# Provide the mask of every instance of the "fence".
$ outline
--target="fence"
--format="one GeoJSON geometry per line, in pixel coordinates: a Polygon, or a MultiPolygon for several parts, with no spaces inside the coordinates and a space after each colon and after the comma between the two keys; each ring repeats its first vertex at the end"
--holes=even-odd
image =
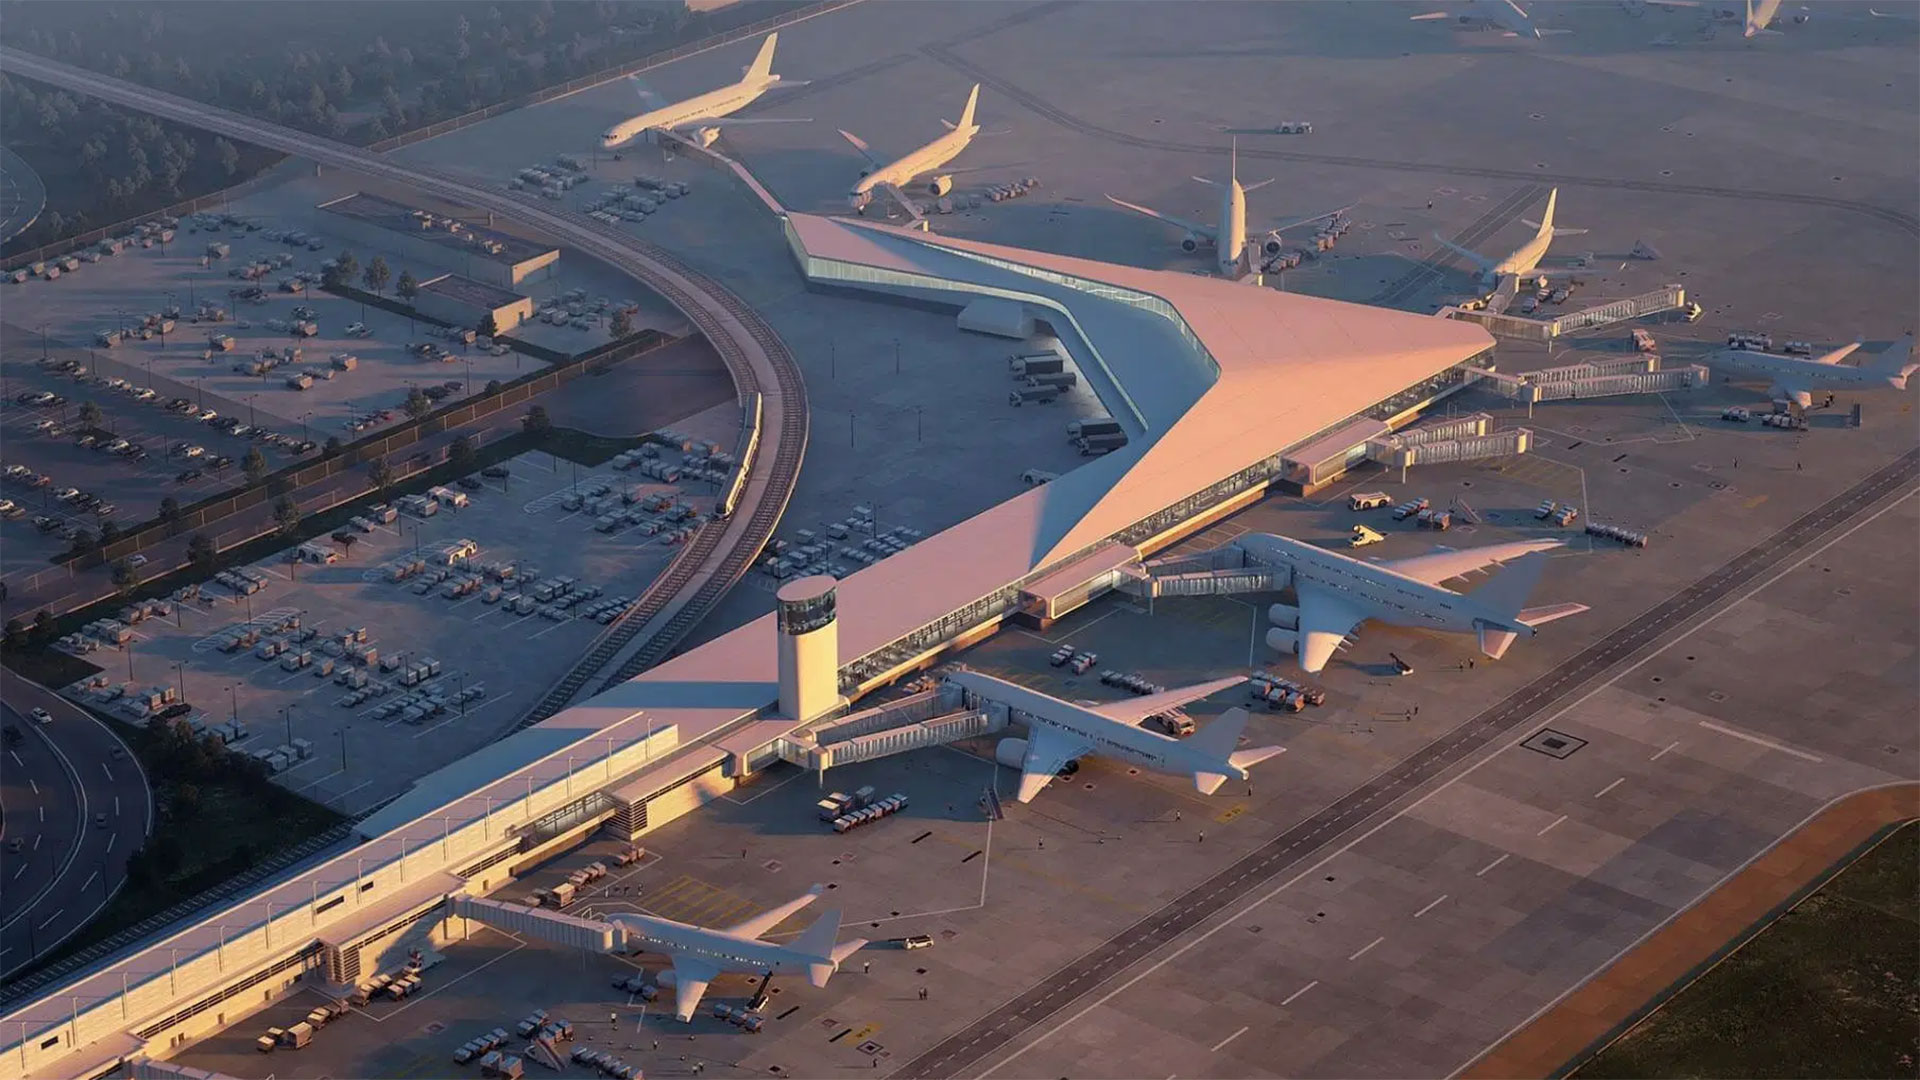
{"type": "MultiPolygon", "coordinates": [[[[526,106],[540,104],[709,49],[720,46],[851,5],[860,0],[825,0],[737,26],[701,39],[459,116],[370,144],[366,149],[383,153],[452,132],[526,106]]],[[[109,237],[129,232],[137,223],[161,216],[178,217],[225,204],[279,180],[273,167],[237,185],[124,219],[120,222],[0,259],[0,269],[9,270],[83,249],[109,237]]]]}

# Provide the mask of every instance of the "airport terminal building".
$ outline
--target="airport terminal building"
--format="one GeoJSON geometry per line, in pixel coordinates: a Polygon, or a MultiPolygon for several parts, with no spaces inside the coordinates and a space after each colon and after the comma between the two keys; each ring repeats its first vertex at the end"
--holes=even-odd
{"type": "Polygon", "coordinates": [[[10,1076],[96,1077],[135,1057],[162,1058],[302,984],[345,986],[392,967],[413,943],[458,939],[464,924],[451,899],[495,891],[522,871],[598,832],[635,838],[692,810],[776,761],[802,759],[805,727],[838,717],[849,702],[1017,617],[1046,621],[1088,601],[1138,560],[1279,486],[1296,491],[1323,485],[1380,426],[1397,427],[1489,365],[1493,338],[1471,323],[1299,296],[1191,274],[1131,268],[933,235],[861,221],[788,213],[781,224],[809,286],[953,311],[962,326],[1050,330],[1129,437],[1127,445],[842,580],[824,594],[781,598],[782,608],[434,773],[358,825],[356,844],[62,983],[35,987],[0,1019],[0,1055],[10,1076]]]}

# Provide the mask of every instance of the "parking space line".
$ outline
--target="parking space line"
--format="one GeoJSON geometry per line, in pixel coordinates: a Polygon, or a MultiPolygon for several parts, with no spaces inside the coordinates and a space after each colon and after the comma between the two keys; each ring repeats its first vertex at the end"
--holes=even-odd
{"type": "Polygon", "coordinates": [[[1626,777],[1623,776],[1618,778],[1601,789],[1595,794],[1594,798],[1599,798],[1603,797],[1620,785],[1625,782],[1626,777]]]}
{"type": "Polygon", "coordinates": [[[1358,959],[1374,948],[1385,940],[1384,936],[1379,936],[1348,957],[1350,962],[1358,959]]]}
{"type": "Polygon", "coordinates": [[[1280,1003],[1283,1007],[1291,1005],[1296,1000],[1318,985],[1320,980],[1312,980],[1290,995],[1280,1003]]]}
{"type": "Polygon", "coordinates": [[[1475,874],[1476,877],[1482,877],[1503,863],[1510,857],[1510,853],[1503,853],[1475,874]]]}
{"type": "Polygon", "coordinates": [[[1537,832],[1535,836],[1543,836],[1550,831],[1568,819],[1568,815],[1562,814],[1537,832]]]}
{"type": "Polygon", "coordinates": [[[1250,1029],[1247,1025],[1242,1027],[1216,1044],[1211,1048],[1211,1052],[1218,1052],[1241,1035],[1250,1029]]]}
{"type": "Polygon", "coordinates": [[[1681,740],[1675,740],[1649,758],[1648,761],[1656,761],[1681,745],[1681,740]]]}
{"type": "Polygon", "coordinates": [[[1417,919],[1423,916],[1429,912],[1447,899],[1450,894],[1442,894],[1415,913],[1413,918],[1417,919]]]}

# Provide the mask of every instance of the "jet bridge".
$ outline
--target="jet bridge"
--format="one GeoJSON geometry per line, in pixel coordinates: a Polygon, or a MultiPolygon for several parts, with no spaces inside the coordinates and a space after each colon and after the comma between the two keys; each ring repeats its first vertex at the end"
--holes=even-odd
{"type": "Polygon", "coordinates": [[[778,744],[782,758],[820,774],[833,766],[865,761],[998,732],[1006,726],[1004,710],[997,715],[966,707],[957,689],[945,686],[822,722],[784,737],[778,744]]]}
{"type": "Polygon", "coordinates": [[[1229,544],[1205,552],[1162,557],[1148,561],[1122,578],[1118,586],[1121,591],[1146,599],[1174,596],[1209,596],[1280,590],[1291,585],[1291,568],[1263,563],[1238,545],[1229,544]]]}
{"type": "Polygon", "coordinates": [[[1475,310],[1453,307],[1443,309],[1442,314],[1449,318],[1476,323],[1495,336],[1546,342],[1559,337],[1686,307],[1685,287],[1678,284],[1669,284],[1656,290],[1619,300],[1608,302],[1551,319],[1532,318],[1506,313],[1506,304],[1497,300],[1484,309],[1475,310]]]}

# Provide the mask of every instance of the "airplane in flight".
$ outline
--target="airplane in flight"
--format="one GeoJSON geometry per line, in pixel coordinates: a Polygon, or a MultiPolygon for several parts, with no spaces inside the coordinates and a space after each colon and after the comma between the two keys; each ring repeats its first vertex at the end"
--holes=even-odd
{"type": "Polygon", "coordinates": [[[953,175],[973,169],[945,170],[941,168],[964,151],[981,129],[974,121],[980,86],[975,83],[957,123],[940,121],[948,129],[945,134],[891,162],[882,162],[864,140],[842,128],[839,133],[867,160],[868,165],[849,195],[851,206],[862,214],[871,203],[876,190],[885,192],[911,212],[913,208],[903,189],[922,174],[939,171],[926,185],[927,193],[943,197],[953,189],[953,175]]]}
{"type": "Polygon", "coordinates": [[[1906,389],[1909,376],[1920,369],[1914,358],[1915,335],[1910,332],[1877,354],[1870,354],[1865,363],[1850,365],[1841,362],[1862,347],[1858,341],[1815,357],[1780,355],[1758,350],[1728,347],[1717,351],[1706,360],[1712,366],[1742,374],[1762,376],[1771,379],[1770,393],[1777,399],[1794,401],[1803,408],[1811,406],[1813,390],[1876,388],[1906,389]]]}
{"type": "Polygon", "coordinates": [[[725,929],[710,929],[646,914],[612,913],[607,920],[625,929],[634,952],[660,953],[671,959],[672,968],[657,975],[658,984],[675,988],[675,1016],[683,1022],[690,1021],[711,981],[724,971],[757,975],[804,973],[815,988],[823,988],[843,961],[868,943],[864,938],[837,942],[842,912],[832,908],[786,944],[763,941],[763,935],[819,897],[824,891],[818,884],[802,896],[725,929]]]}
{"type": "MultiPolygon", "coordinates": [[[[1243,186],[1237,176],[1237,138],[1231,148],[1229,179],[1222,185],[1209,178],[1193,176],[1198,182],[1223,187],[1223,201],[1217,229],[1200,223],[1189,221],[1107,195],[1108,200],[1125,209],[1166,223],[1187,231],[1180,244],[1183,251],[1193,253],[1203,244],[1214,246],[1216,253],[1216,267],[1223,277],[1239,279],[1252,271],[1249,253],[1250,238],[1246,220],[1246,195],[1275,181],[1271,178],[1243,186]]],[[[1350,207],[1293,220],[1269,229],[1259,241],[1259,250],[1268,257],[1279,254],[1283,247],[1280,234],[1295,227],[1334,217],[1350,207]]]]}
{"type": "Polygon", "coordinates": [[[1584,234],[1589,230],[1577,228],[1557,228],[1554,224],[1557,195],[1556,187],[1550,193],[1542,219],[1538,222],[1523,220],[1524,224],[1534,227],[1536,231],[1531,239],[1502,259],[1493,260],[1435,234],[1435,239],[1446,248],[1467,259],[1479,269],[1481,284],[1490,287],[1509,287],[1520,281],[1541,277],[1564,276],[1573,272],[1568,269],[1539,270],[1539,264],[1546,254],[1553,238],[1584,234]]]}
{"type": "Polygon", "coordinates": [[[796,88],[807,85],[806,81],[788,82],[770,71],[778,33],[768,34],[753,62],[743,69],[743,76],[739,81],[677,103],[663,104],[634,77],[629,80],[650,109],[607,130],[602,137],[602,148],[614,149],[645,135],[651,137],[662,131],[679,135],[703,147],[711,146],[724,126],[765,123],[811,122],[792,118],[727,118],[774,88],[796,88]]]}
{"type": "Polygon", "coordinates": [[[1257,563],[1287,568],[1298,605],[1272,604],[1267,644],[1279,652],[1296,654],[1304,672],[1321,672],[1336,650],[1367,620],[1444,632],[1476,634],[1482,654],[1498,660],[1518,636],[1530,636],[1543,624],[1588,610],[1586,604],[1566,603],[1529,608],[1524,605],[1546,567],[1546,551],[1562,546],[1559,540],[1520,541],[1466,550],[1443,549],[1424,555],[1389,561],[1360,560],[1290,538],[1269,534],[1250,534],[1233,541],[1257,563]],[[1467,594],[1443,588],[1440,583],[1495,566],[1500,567],[1485,583],[1467,594]]]}
{"type": "Polygon", "coordinates": [[[969,702],[1002,704],[1029,727],[1028,738],[1003,738],[995,749],[998,762],[1022,770],[1017,800],[1027,804],[1069,764],[1091,753],[1159,772],[1190,777],[1201,794],[1211,794],[1229,779],[1247,780],[1252,766],[1284,751],[1284,747],[1237,748],[1248,718],[1244,709],[1232,709],[1185,739],[1175,739],[1141,727],[1143,721],[1246,681],[1241,675],[1103,705],[1066,701],[999,678],[970,670],[950,674],[947,680],[963,689],[969,702]]]}
{"type": "Polygon", "coordinates": [[[1546,35],[1569,33],[1565,30],[1540,28],[1534,24],[1528,12],[1513,0],[1460,0],[1455,11],[1444,10],[1410,16],[1410,21],[1434,21],[1457,17],[1462,24],[1479,24],[1501,28],[1505,37],[1526,37],[1538,39],[1546,35]]]}

